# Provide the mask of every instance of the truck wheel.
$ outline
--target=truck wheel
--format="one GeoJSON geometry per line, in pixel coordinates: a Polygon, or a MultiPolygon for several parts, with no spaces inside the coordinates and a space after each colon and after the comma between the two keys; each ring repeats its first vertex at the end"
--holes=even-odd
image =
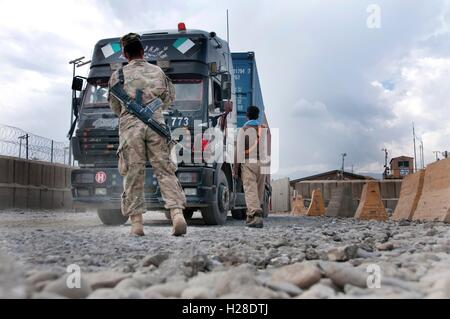
{"type": "Polygon", "coordinates": [[[230,195],[228,185],[228,181],[224,172],[220,169],[219,173],[217,187],[217,193],[216,200],[207,207],[201,209],[202,216],[204,220],[207,225],[222,225],[226,223],[227,216],[229,209],[229,205],[230,195]]]}
{"type": "Polygon", "coordinates": [[[130,217],[122,215],[122,213],[120,209],[100,209],[96,211],[98,216],[99,217],[103,224],[111,226],[121,225],[126,223],[130,217]]]}
{"type": "Polygon", "coordinates": [[[231,211],[232,215],[233,218],[237,220],[245,220],[246,218],[246,209],[236,209],[231,211]]]}

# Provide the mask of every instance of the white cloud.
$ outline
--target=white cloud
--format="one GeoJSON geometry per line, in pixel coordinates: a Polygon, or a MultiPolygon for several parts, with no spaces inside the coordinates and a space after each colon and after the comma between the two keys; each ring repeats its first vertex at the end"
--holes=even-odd
{"type": "Polygon", "coordinates": [[[382,91],[379,96],[381,102],[391,106],[394,114],[389,124],[390,127],[405,127],[405,133],[390,141],[389,146],[398,156],[402,153],[411,154],[412,148],[412,122],[415,122],[418,137],[422,139],[424,143],[426,163],[434,160],[433,150],[443,151],[449,148],[450,136],[449,124],[450,112],[450,85],[448,78],[450,71],[450,57],[444,58],[431,56],[422,52],[413,52],[407,57],[395,63],[397,66],[395,72],[391,76],[396,77],[396,88],[390,92],[382,91]]]}

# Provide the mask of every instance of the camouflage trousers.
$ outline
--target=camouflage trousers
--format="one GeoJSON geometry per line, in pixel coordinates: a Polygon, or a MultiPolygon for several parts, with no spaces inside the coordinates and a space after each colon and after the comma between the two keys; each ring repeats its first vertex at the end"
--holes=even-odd
{"type": "Polygon", "coordinates": [[[159,184],[161,193],[164,200],[166,209],[171,209],[176,208],[185,209],[186,198],[182,188],[175,174],[177,167],[171,160],[169,147],[167,143],[163,138],[137,119],[129,119],[120,123],[120,145],[117,153],[119,160],[119,173],[124,176],[123,183],[123,191],[121,204],[122,214],[126,216],[146,213],[146,209],[144,193],[145,177],[145,167],[148,159],[153,169],[153,173],[157,179],[159,184]]]}
{"type": "Polygon", "coordinates": [[[262,213],[262,204],[264,200],[264,192],[266,175],[261,174],[261,167],[259,163],[243,163],[241,165],[242,179],[244,188],[245,198],[247,209],[247,215],[252,216],[256,213],[262,213]]]}

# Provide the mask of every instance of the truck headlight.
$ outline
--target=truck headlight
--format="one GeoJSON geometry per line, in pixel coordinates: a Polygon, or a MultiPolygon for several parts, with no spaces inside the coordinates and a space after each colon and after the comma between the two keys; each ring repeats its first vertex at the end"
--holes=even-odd
{"type": "Polygon", "coordinates": [[[82,197],[86,197],[90,196],[90,194],[89,189],[81,188],[77,188],[76,191],[77,196],[82,197]]]}
{"type": "Polygon", "coordinates": [[[197,196],[197,189],[195,188],[185,188],[184,191],[186,196],[197,196]]]}
{"type": "Polygon", "coordinates": [[[198,173],[194,172],[181,172],[178,174],[178,178],[180,182],[181,183],[197,183],[198,181],[198,173]]]}
{"type": "Polygon", "coordinates": [[[107,194],[107,189],[105,188],[95,188],[95,195],[106,196],[107,194]]]}

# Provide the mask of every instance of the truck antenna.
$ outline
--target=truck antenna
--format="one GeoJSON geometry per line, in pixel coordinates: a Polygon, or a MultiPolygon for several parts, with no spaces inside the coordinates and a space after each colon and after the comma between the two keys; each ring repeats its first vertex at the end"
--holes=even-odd
{"type": "Polygon", "coordinates": [[[227,8],[226,12],[227,28],[227,42],[229,47],[230,47],[229,38],[229,11],[227,8]]]}

